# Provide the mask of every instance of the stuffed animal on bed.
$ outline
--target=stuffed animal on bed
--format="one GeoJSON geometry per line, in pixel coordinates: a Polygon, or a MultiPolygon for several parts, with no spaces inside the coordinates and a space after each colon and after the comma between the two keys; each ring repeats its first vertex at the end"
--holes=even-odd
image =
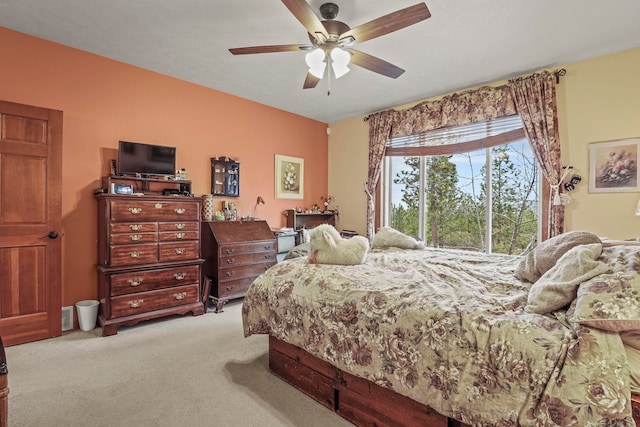
{"type": "Polygon", "coordinates": [[[310,232],[310,247],[309,262],[317,264],[353,265],[362,264],[369,249],[369,240],[362,236],[354,236],[348,239],[343,238],[337,230],[331,225],[325,223],[314,228],[310,232]]]}

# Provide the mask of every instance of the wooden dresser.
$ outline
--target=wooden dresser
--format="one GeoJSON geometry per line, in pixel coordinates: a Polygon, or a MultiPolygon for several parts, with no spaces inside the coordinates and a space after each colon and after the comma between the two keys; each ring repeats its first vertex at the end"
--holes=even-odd
{"type": "Polygon", "coordinates": [[[216,307],[216,312],[221,312],[224,304],[231,299],[244,297],[249,286],[254,279],[276,263],[276,239],[266,221],[215,221],[202,223],[202,256],[205,260],[203,267],[203,275],[212,280],[210,295],[216,307]]]}
{"type": "Polygon", "coordinates": [[[199,198],[173,196],[137,196],[101,194],[96,197],[98,201],[98,287],[100,304],[99,319],[103,336],[114,335],[121,325],[132,325],[142,321],[169,315],[191,313],[198,315],[204,312],[200,291],[201,265],[203,261],[200,257],[200,222],[201,202],[199,198]]]}

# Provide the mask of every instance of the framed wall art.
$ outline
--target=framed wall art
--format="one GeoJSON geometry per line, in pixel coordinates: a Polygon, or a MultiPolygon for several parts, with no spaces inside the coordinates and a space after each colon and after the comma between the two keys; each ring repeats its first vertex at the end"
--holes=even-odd
{"type": "Polygon", "coordinates": [[[638,178],[638,165],[640,149],[640,138],[627,139],[603,142],[597,142],[589,144],[589,157],[590,161],[589,170],[589,192],[635,192],[640,191],[640,184],[638,178]]]}
{"type": "Polygon", "coordinates": [[[280,199],[304,199],[304,160],[305,159],[275,154],[275,198],[280,199]]]}

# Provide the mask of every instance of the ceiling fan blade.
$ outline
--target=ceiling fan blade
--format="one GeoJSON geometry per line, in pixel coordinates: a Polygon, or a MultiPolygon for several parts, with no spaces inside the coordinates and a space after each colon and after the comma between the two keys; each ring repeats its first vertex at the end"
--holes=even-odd
{"type": "Polygon", "coordinates": [[[361,43],[387,34],[404,28],[429,18],[431,15],[425,3],[421,3],[408,7],[378,18],[356,27],[340,35],[340,40],[352,37],[356,42],[361,43]]]}
{"type": "Polygon", "coordinates": [[[282,0],[283,3],[305,28],[308,32],[316,38],[322,38],[325,40],[329,38],[329,35],[325,28],[322,24],[320,20],[315,14],[313,10],[305,0],[282,0]]]}
{"type": "Polygon", "coordinates": [[[357,50],[350,49],[349,51],[352,55],[351,59],[351,63],[385,76],[393,78],[397,78],[405,72],[405,70],[394,65],[388,62],[373,56],[357,50]]]}
{"type": "Polygon", "coordinates": [[[303,89],[315,88],[320,80],[322,80],[308,72],[306,76],[305,81],[303,87],[303,89]]]}
{"type": "Polygon", "coordinates": [[[291,51],[308,50],[313,48],[309,45],[303,45],[293,44],[291,45],[276,45],[258,46],[235,48],[230,48],[229,51],[235,55],[250,54],[266,53],[283,52],[291,51]]]}

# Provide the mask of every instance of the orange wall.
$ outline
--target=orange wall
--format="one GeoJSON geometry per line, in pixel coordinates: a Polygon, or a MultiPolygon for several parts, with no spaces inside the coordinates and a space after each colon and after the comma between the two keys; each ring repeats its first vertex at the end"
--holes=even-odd
{"type": "Polygon", "coordinates": [[[97,213],[93,190],[101,185],[101,176],[108,173],[110,159],[117,157],[117,144],[120,139],[177,147],[177,167],[186,169],[195,195],[210,193],[210,156],[229,156],[240,160],[240,197],[235,199],[240,215],[251,215],[257,196],[262,196],[266,203],[258,208],[258,215],[273,227],[284,226],[283,210],[297,206],[311,206],[327,194],[328,146],[326,124],[163,75],[19,33],[0,27],[0,99],[8,101],[61,110],[64,116],[63,139],[62,213],[63,219],[63,305],[68,306],[79,300],[97,297],[97,278],[95,266],[97,255],[97,213]],[[276,153],[305,159],[304,200],[274,200],[274,157],[276,153]]]}

